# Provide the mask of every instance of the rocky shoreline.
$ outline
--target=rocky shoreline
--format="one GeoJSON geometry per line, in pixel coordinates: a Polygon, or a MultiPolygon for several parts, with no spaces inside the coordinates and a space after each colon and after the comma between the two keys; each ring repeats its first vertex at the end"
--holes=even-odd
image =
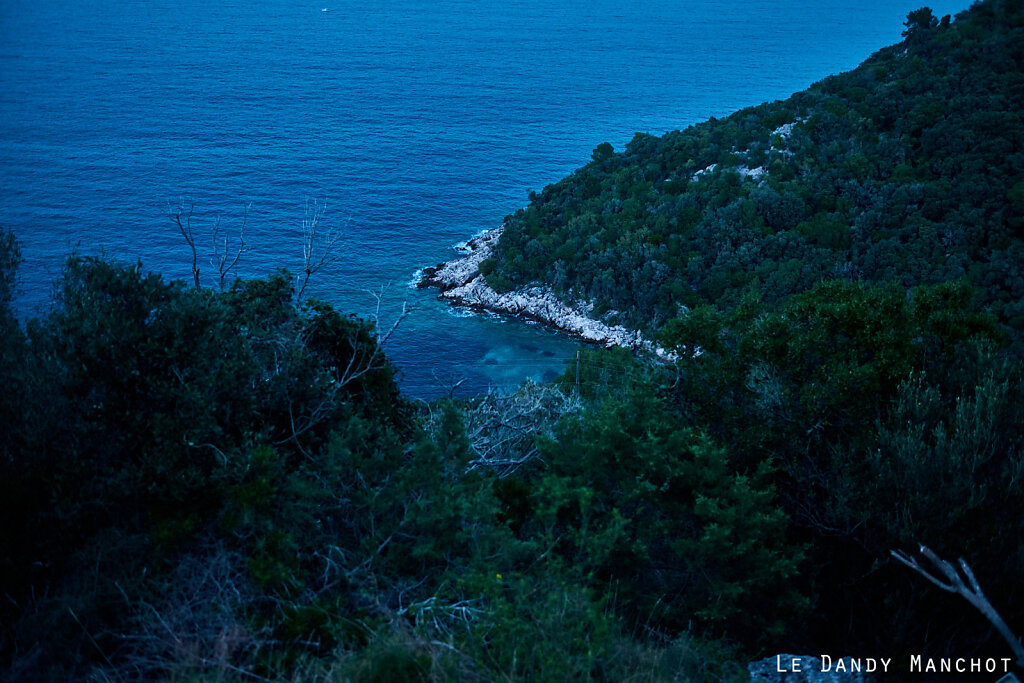
{"type": "Polygon", "coordinates": [[[534,320],[558,329],[582,340],[606,346],[619,346],[649,351],[666,360],[670,360],[673,355],[646,339],[637,331],[588,317],[593,305],[588,302],[562,302],[550,289],[539,286],[526,286],[507,293],[500,293],[489,287],[480,271],[480,263],[489,257],[503,230],[503,226],[483,232],[469,241],[458,258],[424,269],[417,284],[419,288],[436,287],[440,289],[439,298],[456,305],[534,320]]]}

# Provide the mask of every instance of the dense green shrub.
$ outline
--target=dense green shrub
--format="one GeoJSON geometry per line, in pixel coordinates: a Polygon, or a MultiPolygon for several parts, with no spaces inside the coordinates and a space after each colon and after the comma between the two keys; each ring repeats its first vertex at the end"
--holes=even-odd
{"type": "Polygon", "coordinates": [[[787,542],[787,517],[775,503],[766,462],[745,471],[735,466],[725,451],[697,432],[679,426],[674,417],[646,392],[622,401],[611,401],[580,419],[567,419],[553,440],[544,442],[540,453],[548,467],[531,490],[531,518],[523,526],[561,556],[566,564],[596,587],[611,586],[631,618],[661,631],[678,632],[689,628],[716,636],[729,635],[750,643],[771,641],[779,636],[784,619],[799,611],[803,600],[790,588],[803,554],[799,545],[787,542]]]}

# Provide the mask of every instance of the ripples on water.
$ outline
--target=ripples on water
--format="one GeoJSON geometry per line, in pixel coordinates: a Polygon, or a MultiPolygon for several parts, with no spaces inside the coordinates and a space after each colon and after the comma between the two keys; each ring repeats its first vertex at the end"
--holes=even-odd
{"type": "MultiPolygon", "coordinates": [[[[633,9],[611,0],[514,0],[502,4],[462,0],[397,0],[387,3],[276,0],[125,3],[108,0],[4,0],[0,16],[0,224],[13,229],[25,245],[18,307],[23,316],[45,310],[52,283],[71,248],[131,263],[137,260],[171,278],[189,278],[186,250],[165,216],[167,205],[187,195],[195,202],[197,235],[219,218],[227,231],[240,226],[243,206],[250,203],[242,276],[258,276],[299,265],[301,225],[306,198],[327,199],[326,227],[343,231],[339,260],[312,283],[313,294],[365,316],[375,304],[368,292],[391,282],[386,317],[395,315],[404,298],[418,306],[389,343],[388,352],[403,371],[403,385],[413,396],[434,396],[462,377],[464,393],[552,376],[574,352],[574,343],[538,326],[454,311],[407,285],[416,269],[451,257],[453,244],[495,224],[526,202],[526,196],[586,162],[594,146],[608,140],[619,150],[638,130],[657,134],[791,93],[831,73],[851,68],[874,50],[899,39],[903,20],[920,0],[821,2],[745,2],[650,0],[633,9]]],[[[948,1],[930,4],[939,15],[963,9],[948,1]]]]}

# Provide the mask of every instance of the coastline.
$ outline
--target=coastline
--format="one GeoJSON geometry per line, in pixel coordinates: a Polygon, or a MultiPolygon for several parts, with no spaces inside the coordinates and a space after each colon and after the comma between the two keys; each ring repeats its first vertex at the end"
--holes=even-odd
{"type": "Polygon", "coordinates": [[[578,339],[608,347],[621,346],[650,352],[664,360],[673,360],[674,355],[645,338],[640,332],[617,325],[611,325],[588,316],[593,306],[588,302],[563,302],[548,288],[536,285],[521,287],[506,293],[500,293],[489,287],[479,269],[480,263],[491,256],[494,247],[504,230],[504,225],[484,231],[466,242],[461,255],[454,259],[423,269],[416,286],[420,288],[437,287],[440,291],[438,298],[455,305],[533,320],[555,328],[578,339]]]}

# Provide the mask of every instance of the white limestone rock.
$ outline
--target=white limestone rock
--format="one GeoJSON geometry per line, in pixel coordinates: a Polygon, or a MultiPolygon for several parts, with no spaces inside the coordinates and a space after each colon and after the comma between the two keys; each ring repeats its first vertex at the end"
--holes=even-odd
{"type": "Polygon", "coordinates": [[[434,268],[425,268],[418,287],[435,286],[442,290],[439,297],[454,304],[533,319],[553,326],[586,341],[612,346],[620,346],[651,351],[663,359],[674,360],[673,354],[647,340],[637,331],[591,318],[589,314],[594,306],[589,302],[563,302],[549,288],[538,286],[525,286],[508,293],[499,293],[488,286],[484,277],[479,270],[480,263],[491,255],[493,249],[503,230],[503,226],[482,233],[465,244],[462,257],[440,264],[434,268]]]}

